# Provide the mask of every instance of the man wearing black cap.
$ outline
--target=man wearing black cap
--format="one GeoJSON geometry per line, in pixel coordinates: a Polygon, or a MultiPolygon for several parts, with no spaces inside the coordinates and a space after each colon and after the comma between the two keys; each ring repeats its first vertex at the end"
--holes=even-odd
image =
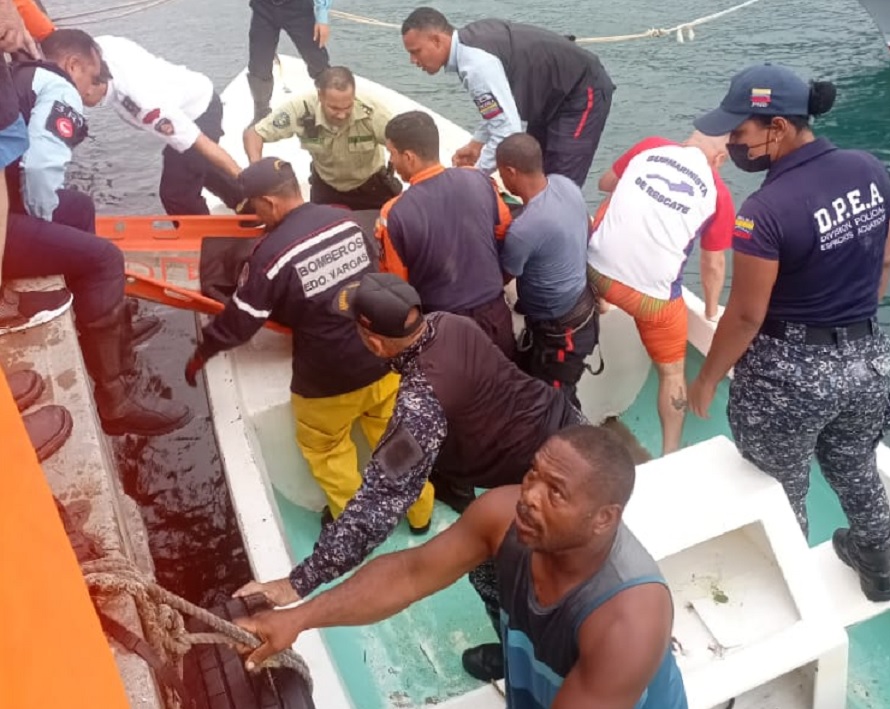
{"type": "MultiPolygon", "coordinates": [[[[237,595],[260,592],[277,605],[289,603],[356,567],[388,536],[435,470],[441,478],[488,489],[521,481],[539,447],[554,431],[586,420],[558,389],[527,375],[511,362],[472,319],[443,312],[422,315],[420,297],[413,287],[394,274],[370,273],[338,291],[333,309],[353,319],[364,346],[402,375],[396,405],[387,431],[364,472],[361,488],[346,507],[340,519],[323,531],[312,555],[294,568],[288,578],[263,584],[249,583],[237,595]]],[[[503,676],[503,662],[499,644],[487,644],[465,651],[464,667],[471,675],[484,680],[503,676]]],[[[470,581],[482,598],[495,625],[499,629],[497,586],[493,564],[485,563],[470,574],[470,581]]]]}
{"type": "MultiPolygon", "coordinates": [[[[237,289],[223,312],[203,329],[203,338],[186,367],[186,380],[195,387],[197,373],[213,355],[247,342],[270,317],[291,329],[295,340],[291,386],[297,443],[328,500],[327,518],[336,518],[361,485],[356,450],[349,432],[358,419],[372,449],[384,434],[395,402],[400,379],[381,360],[373,356],[363,345],[354,325],[332,311],[331,302],[339,289],[374,271],[370,242],[347,210],[304,202],[291,164],[269,157],[252,164],[239,175],[240,186],[268,230],[242,271],[237,289]]],[[[428,531],[433,504],[432,485],[419,485],[399,517],[406,513],[412,532],[421,533],[428,531]]]]}

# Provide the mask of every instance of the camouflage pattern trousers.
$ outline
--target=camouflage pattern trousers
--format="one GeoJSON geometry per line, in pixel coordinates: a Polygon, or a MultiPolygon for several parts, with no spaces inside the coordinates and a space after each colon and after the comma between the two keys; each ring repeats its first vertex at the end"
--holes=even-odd
{"type": "Polygon", "coordinates": [[[890,397],[890,342],[873,321],[871,335],[849,341],[843,328],[838,330],[836,345],[805,344],[805,325],[786,324],[785,340],[759,334],[735,367],[728,405],[729,422],[738,450],[747,459],[782,484],[805,536],[808,531],[806,500],[810,478],[810,462],[815,454],[827,482],[834,490],[849,521],[853,540],[863,548],[884,548],[890,541],[890,512],[887,495],[877,470],[875,449],[883,434],[890,397]]]}

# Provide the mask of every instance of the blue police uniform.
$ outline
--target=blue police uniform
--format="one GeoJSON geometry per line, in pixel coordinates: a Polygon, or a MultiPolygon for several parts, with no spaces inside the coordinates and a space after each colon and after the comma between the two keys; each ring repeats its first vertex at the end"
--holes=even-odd
{"type": "Polygon", "coordinates": [[[330,63],[327,49],[319,46],[314,37],[315,24],[328,24],[331,0],[250,0],[251,18],[249,33],[249,54],[247,79],[255,103],[255,122],[269,113],[273,87],[272,69],[281,31],[285,31],[294,43],[300,56],[305,61],[310,78],[315,79],[330,63]]]}
{"type": "Polygon", "coordinates": [[[0,67],[0,105],[4,114],[13,105],[16,117],[8,129],[0,121],[0,156],[5,164],[11,210],[8,220],[2,271],[4,279],[62,275],[71,294],[85,365],[95,385],[94,393],[102,428],[108,434],[162,435],[181,427],[192,417],[188,407],[149,395],[142,396],[134,386],[135,355],[133,351],[134,329],[124,299],[125,276],[123,255],[116,245],[94,234],[95,207],[87,194],[61,189],[72,149],[86,134],[86,122],[82,116],[82,99],[65,73],[53,65],[32,63],[13,67],[11,80],[5,66],[0,67]],[[26,127],[25,150],[20,160],[14,151],[7,153],[7,135],[26,127]],[[18,101],[7,100],[13,94],[18,101]]]}
{"type": "MultiPolygon", "coordinates": [[[[769,168],[762,186],[745,201],[738,213],[733,234],[733,249],[738,253],[779,263],[762,328],[735,366],[728,408],[729,423],[741,454],[782,483],[802,530],[808,532],[806,504],[811,460],[815,454],[825,478],[837,494],[851,527],[835,531],[833,542],[839,558],[859,573],[863,590],[871,600],[890,600],[890,505],[877,469],[875,449],[883,433],[890,392],[890,341],[877,324],[876,316],[890,216],[890,178],[883,164],[867,152],[839,149],[824,139],[814,139],[772,162],[769,157],[750,158],[749,146],[730,143],[730,157],[743,169],[769,168]]],[[[785,67],[766,65],[746,69],[735,76],[721,107],[695,121],[697,129],[717,136],[738,129],[751,115],[803,117],[824,112],[830,107],[816,91],[785,67]]]]}
{"type": "Polygon", "coordinates": [[[444,70],[457,73],[473,100],[482,118],[472,138],[484,145],[476,167],[490,174],[496,168],[495,153],[498,144],[509,135],[522,131],[522,121],[526,122],[527,132],[536,138],[542,147],[545,173],[564,175],[581,187],[585,182],[610,110],[614,85],[596,55],[581,48],[565,37],[542,28],[494,19],[486,19],[471,23],[453,33],[450,54],[444,70]]]}
{"type": "Polygon", "coordinates": [[[772,167],[762,187],[742,204],[733,235],[733,251],[780,262],[779,271],[761,331],[735,369],[728,410],[734,437],[743,454],[782,483],[803,530],[807,532],[806,496],[809,484],[809,465],[814,452],[850,519],[853,538],[864,547],[884,547],[890,540],[890,512],[885,491],[877,472],[874,450],[882,432],[890,371],[890,342],[876,324],[877,298],[887,232],[890,183],[885,167],[874,157],[863,152],[840,150],[822,138],[781,159],[772,167]]]}
{"type": "Polygon", "coordinates": [[[27,127],[28,145],[21,158],[7,165],[6,171],[10,210],[3,266],[4,278],[26,278],[62,274],[74,296],[73,306],[79,323],[92,323],[106,315],[123,300],[125,280],[123,254],[114,244],[95,235],[95,208],[89,196],[84,193],[62,188],[73,150],[87,135],[87,127],[81,97],[67,74],[54,65],[40,62],[13,63],[10,71],[17,100],[16,108],[27,127]]]}

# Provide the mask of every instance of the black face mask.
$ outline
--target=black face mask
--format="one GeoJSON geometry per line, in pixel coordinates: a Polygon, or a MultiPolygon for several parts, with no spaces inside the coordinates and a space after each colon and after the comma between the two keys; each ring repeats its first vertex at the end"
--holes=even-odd
{"type": "Polygon", "coordinates": [[[765,142],[752,146],[742,143],[728,143],[726,147],[729,158],[740,170],[752,173],[768,170],[771,166],[771,158],[768,152],[755,158],[749,158],[749,150],[770,144],[768,129],[767,138],[765,142]]]}

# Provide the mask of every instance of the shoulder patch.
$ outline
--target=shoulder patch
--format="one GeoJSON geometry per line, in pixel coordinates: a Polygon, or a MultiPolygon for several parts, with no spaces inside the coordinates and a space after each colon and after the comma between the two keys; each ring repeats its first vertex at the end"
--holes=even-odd
{"type": "Polygon", "coordinates": [[[398,424],[385,438],[378,446],[373,455],[378,462],[383,473],[387,478],[396,479],[404,476],[424,459],[423,451],[411,431],[402,424],[398,424]]]}
{"type": "Polygon", "coordinates": [[[142,120],[143,124],[149,125],[159,118],[161,114],[160,109],[156,108],[149,110],[142,120]]]}
{"type": "Polygon", "coordinates": [[[285,129],[291,125],[291,119],[290,114],[286,111],[281,111],[275,115],[272,121],[272,125],[276,128],[281,129],[285,129]]]}
{"type": "Polygon", "coordinates": [[[86,120],[81,114],[68,104],[55,100],[46,121],[45,127],[47,131],[58,138],[68,147],[73,148],[83,141],[87,134],[87,125],[86,120]]]}
{"type": "Polygon", "coordinates": [[[168,118],[163,118],[158,121],[154,128],[157,132],[165,136],[169,137],[174,135],[175,131],[174,125],[168,118]]]}
{"type": "Polygon", "coordinates": [[[483,119],[489,120],[503,113],[503,109],[498,102],[492,93],[488,92],[474,97],[474,101],[483,119]]]}
{"type": "Polygon", "coordinates": [[[141,111],[140,107],[131,97],[127,96],[123,96],[121,100],[121,104],[125,111],[135,118],[141,111]]]}
{"type": "Polygon", "coordinates": [[[753,220],[741,215],[738,215],[735,221],[733,232],[733,237],[744,239],[751,239],[755,224],[753,220]]]}

